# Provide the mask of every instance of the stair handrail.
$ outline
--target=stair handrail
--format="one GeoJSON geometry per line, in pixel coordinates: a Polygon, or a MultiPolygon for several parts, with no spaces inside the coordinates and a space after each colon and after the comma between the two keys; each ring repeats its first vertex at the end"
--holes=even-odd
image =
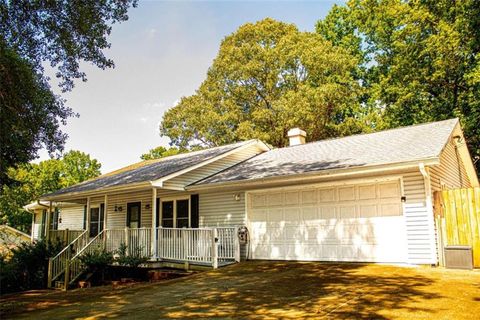
{"type": "Polygon", "coordinates": [[[71,249],[75,249],[75,246],[79,244],[81,239],[83,240],[88,231],[86,229],[78,236],[64,247],[59,253],[52,258],[49,259],[48,276],[48,287],[52,287],[52,282],[57,278],[65,271],[66,263],[71,253],[71,249]]]}
{"type": "Polygon", "coordinates": [[[66,265],[65,276],[65,282],[64,280],[65,290],[66,290],[70,284],[74,282],[81,274],[84,270],[82,268],[81,261],[79,261],[79,257],[94,243],[102,236],[105,234],[105,229],[99,233],[92,239],[77,253],[70,259],[66,265]]]}

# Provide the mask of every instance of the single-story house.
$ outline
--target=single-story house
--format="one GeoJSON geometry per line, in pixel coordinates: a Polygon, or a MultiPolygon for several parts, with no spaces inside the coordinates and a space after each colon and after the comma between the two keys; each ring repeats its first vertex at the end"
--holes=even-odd
{"type": "MultiPolygon", "coordinates": [[[[290,146],[275,149],[258,140],[250,140],[155,160],[144,161],[41,197],[42,208],[34,209],[33,232],[35,238],[54,229],[84,230],[90,241],[100,234],[111,234],[102,241],[124,241],[141,245],[153,259],[175,258],[175,251],[197,246],[205,239],[198,234],[176,242],[178,230],[215,230],[215,243],[221,238],[222,228],[235,228],[223,241],[237,245],[237,232],[241,232],[241,256],[250,259],[332,261],[356,261],[419,264],[437,264],[437,252],[432,199],[432,191],[450,188],[478,186],[479,182],[458,119],[453,119],[370,133],[306,143],[305,132],[297,128],[289,131],[290,146]],[[129,240],[128,231],[137,234],[129,240]]],[[[190,252],[179,256],[180,260],[195,256],[190,252]]],[[[208,246],[207,255],[213,254],[208,246]]]]}

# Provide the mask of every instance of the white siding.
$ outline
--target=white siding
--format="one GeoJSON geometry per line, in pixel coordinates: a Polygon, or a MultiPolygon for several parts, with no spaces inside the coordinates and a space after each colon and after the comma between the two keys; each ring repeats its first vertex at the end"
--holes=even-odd
{"type": "Polygon", "coordinates": [[[69,229],[72,230],[83,230],[84,207],[83,205],[78,205],[80,206],[59,208],[61,221],[58,225],[58,229],[61,230],[69,229]]]}
{"type": "Polygon", "coordinates": [[[214,193],[199,193],[199,210],[200,214],[199,223],[200,227],[227,226],[236,226],[245,225],[246,221],[245,204],[245,192],[227,192],[225,193],[218,192],[214,193]],[[240,200],[236,201],[234,197],[236,194],[240,195],[240,200]]]}
{"type": "Polygon", "coordinates": [[[440,165],[432,167],[430,171],[431,177],[432,191],[442,190],[442,182],[447,189],[464,187],[466,188],[471,187],[471,182],[470,182],[464,165],[459,155],[457,157],[457,152],[454,143],[450,141],[443,151],[440,157],[440,165]]]}
{"type": "Polygon", "coordinates": [[[138,191],[129,193],[113,194],[108,195],[107,222],[107,228],[111,229],[118,228],[125,228],[126,226],[127,203],[137,202],[141,202],[141,227],[151,227],[152,219],[152,189],[142,191],[138,191]],[[115,212],[115,206],[122,207],[122,211],[115,212]],[[149,206],[148,210],[146,207],[147,203],[149,206]]]}
{"type": "Polygon", "coordinates": [[[33,239],[35,240],[39,239],[40,235],[40,231],[42,218],[42,210],[35,210],[34,218],[34,222],[32,228],[33,239]]]}
{"type": "Polygon", "coordinates": [[[406,201],[404,204],[404,213],[406,228],[408,262],[414,264],[432,264],[436,263],[435,235],[433,217],[430,213],[428,206],[427,208],[424,178],[420,172],[414,172],[403,174],[404,190],[404,194],[406,197],[406,201]]]}
{"type": "Polygon", "coordinates": [[[224,157],[216,161],[186,173],[165,182],[164,185],[165,188],[182,189],[187,185],[205,178],[221,171],[236,164],[252,157],[257,154],[261,152],[261,151],[256,144],[246,147],[246,148],[224,157]]]}

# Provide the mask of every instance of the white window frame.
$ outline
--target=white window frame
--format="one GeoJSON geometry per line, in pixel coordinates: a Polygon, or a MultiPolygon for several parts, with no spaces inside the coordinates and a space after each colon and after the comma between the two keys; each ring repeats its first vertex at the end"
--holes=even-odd
{"type": "Polygon", "coordinates": [[[168,202],[173,201],[173,228],[176,228],[177,222],[177,201],[180,200],[188,200],[188,228],[192,227],[191,226],[191,198],[188,194],[188,196],[182,196],[172,197],[160,198],[159,209],[159,226],[162,227],[163,217],[163,202],[168,202]]]}

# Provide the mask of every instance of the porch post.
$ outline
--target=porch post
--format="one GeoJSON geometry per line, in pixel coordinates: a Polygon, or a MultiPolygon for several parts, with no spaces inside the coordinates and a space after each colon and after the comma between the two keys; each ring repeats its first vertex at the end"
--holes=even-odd
{"type": "Polygon", "coordinates": [[[104,230],[107,229],[108,215],[108,196],[109,195],[105,194],[104,199],[104,215],[103,228],[104,230]]]}
{"type": "Polygon", "coordinates": [[[213,269],[217,269],[218,267],[218,235],[217,230],[218,229],[214,228],[212,230],[212,240],[211,238],[212,244],[212,248],[211,246],[212,252],[211,254],[212,258],[212,265],[213,269]]]}
{"type": "Polygon", "coordinates": [[[233,239],[234,241],[234,254],[235,260],[236,262],[240,262],[241,258],[241,253],[240,244],[238,236],[238,227],[237,225],[234,229],[233,239]]]}
{"type": "Polygon", "coordinates": [[[152,222],[151,245],[152,255],[155,260],[158,256],[158,245],[156,228],[157,224],[157,213],[156,215],[157,209],[157,200],[156,202],[157,196],[157,190],[154,186],[154,188],[152,188],[152,207],[151,205],[152,211],[152,222]]]}
{"type": "Polygon", "coordinates": [[[52,201],[49,201],[49,210],[47,216],[45,220],[46,220],[45,233],[45,238],[47,241],[47,243],[50,239],[50,222],[52,211],[52,201]]]}
{"type": "Polygon", "coordinates": [[[90,199],[92,198],[88,197],[87,198],[87,215],[86,228],[88,236],[90,235],[90,228],[91,216],[90,199]]]}
{"type": "MultiPolygon", "coordinates": [[[[31,242],[35,241],[34,240],[34,236],[35,224],[36,212],[37,211],[33,210],[32,219],[31,236],[31,242]]],[[[38,233],[37,236],[38,238],[38,233]]]]}

